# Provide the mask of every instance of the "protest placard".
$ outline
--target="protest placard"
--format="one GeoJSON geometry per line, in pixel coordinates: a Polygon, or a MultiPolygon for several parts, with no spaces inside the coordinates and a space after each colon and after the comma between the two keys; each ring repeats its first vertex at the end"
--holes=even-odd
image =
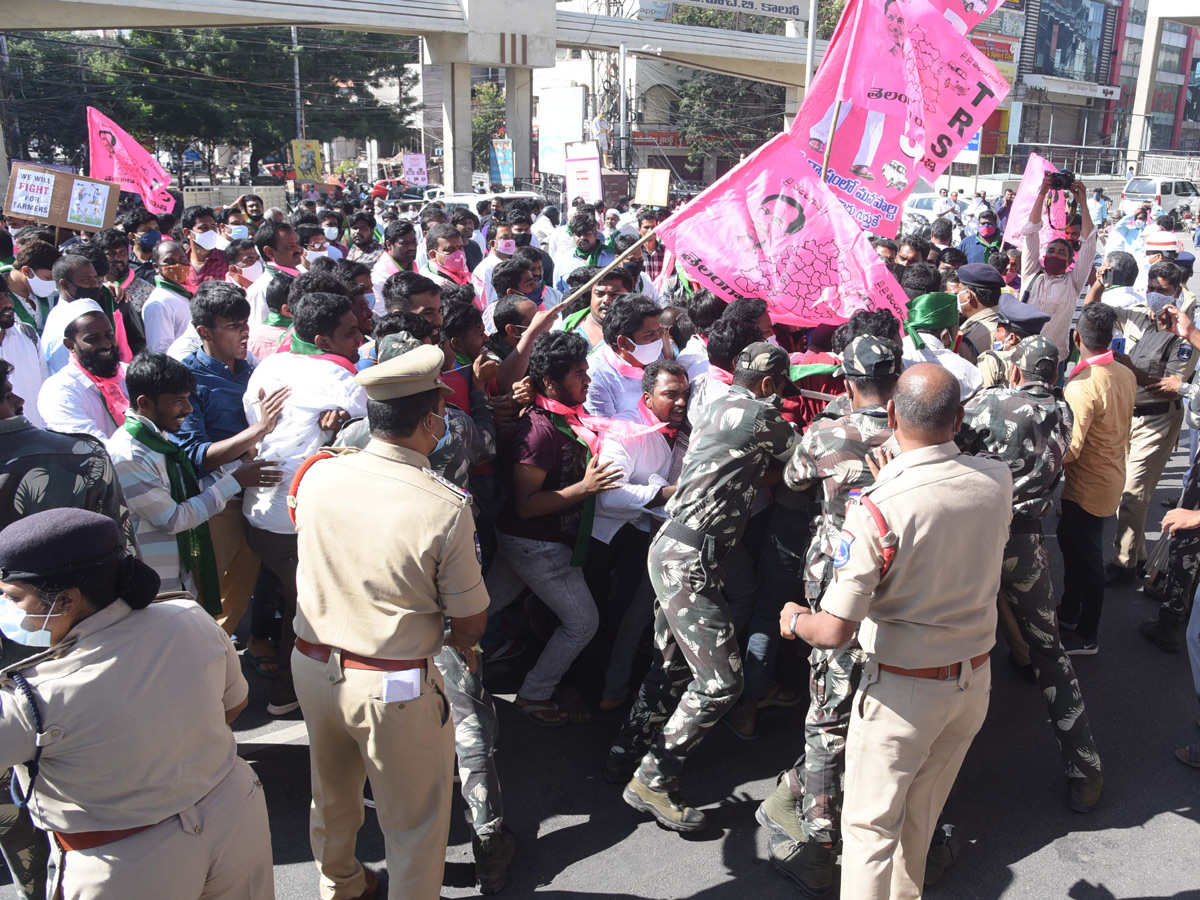
{"type": "Polygon", "coordinates": [[[30,163],[18,162],[13,164],[3,210],[6,215],[53,226],[85,231],[95,231],[113,226],[120,187],[116,183],[72,175],[30,163]]]}
{"type": "Polygon", "coordinates": [[[403,177],[405,182],[410,185],[424,187],[428,185],[427,162],[426,155],[422,153],[403,153],[403,177]]]}

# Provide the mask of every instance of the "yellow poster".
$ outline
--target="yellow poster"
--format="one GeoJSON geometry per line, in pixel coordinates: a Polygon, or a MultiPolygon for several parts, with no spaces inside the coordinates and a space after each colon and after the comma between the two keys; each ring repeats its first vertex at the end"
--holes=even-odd
{"type": "Polygon", "coordinates": [[[314,140],[293,140],[291,144],[297,182],[307,182],[316,183],[324,180],[320,143],[314,140]]]}

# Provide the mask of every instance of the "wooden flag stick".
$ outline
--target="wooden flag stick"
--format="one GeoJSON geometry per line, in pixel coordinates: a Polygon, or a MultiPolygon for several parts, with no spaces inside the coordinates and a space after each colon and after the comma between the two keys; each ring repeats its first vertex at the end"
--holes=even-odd
{"type": "Polygon", "coordinates": [[[567,297],[561,305],[566,306],[581,296],[589,292],[594,285],[604,280],[605,276],[643,246],[650,238],[657,235],[653,230],[641,237],[590,280],[567,297]]]}

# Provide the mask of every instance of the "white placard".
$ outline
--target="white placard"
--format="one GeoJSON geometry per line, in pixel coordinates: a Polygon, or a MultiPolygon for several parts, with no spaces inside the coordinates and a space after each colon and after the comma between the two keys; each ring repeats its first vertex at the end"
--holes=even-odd
{"type": "Polygon", "coordinates": [[[427,162],[425,154],[421,153],[403,153],[404,181],[410,185],[424,187],[428,185],[427,162]]]}
{"type": "Polygon", "coordinates": [[[54,174],[17,168],[13,176],[13,191],[9,214],[18,217],[31,217],[49,218],[56,178],[54,174]]]}
{"type": "Polygon", "coordinates": [[[603,202],[603,190],[601,178],[601,161],[597,143],[593,141],[567,143],[565,149],[564,176],[568,207],[572,204],[576,197],[581,197],[588,203],[603,202]]]}

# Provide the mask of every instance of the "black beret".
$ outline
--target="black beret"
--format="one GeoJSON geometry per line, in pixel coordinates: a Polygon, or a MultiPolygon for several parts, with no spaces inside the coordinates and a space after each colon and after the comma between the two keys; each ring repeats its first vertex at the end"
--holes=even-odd
{"type": "Polygon", "coordinates": [[[1003,278],[996,268],[986,263],[971,263],[959,267],[957,271],[959,282],[965,285],[996,289],[1002,289],[1005,285],[1003,278]]]}
{"type": "Polygon", "coordinates": [[[0,531],[0,579],[7,581],[21,581],[51,577],[91,567],[115,558],[121,553],[119,528],[112,519],[93,512],[71,508],[63,508],[43,511],[18,520],[0,531]]]}

